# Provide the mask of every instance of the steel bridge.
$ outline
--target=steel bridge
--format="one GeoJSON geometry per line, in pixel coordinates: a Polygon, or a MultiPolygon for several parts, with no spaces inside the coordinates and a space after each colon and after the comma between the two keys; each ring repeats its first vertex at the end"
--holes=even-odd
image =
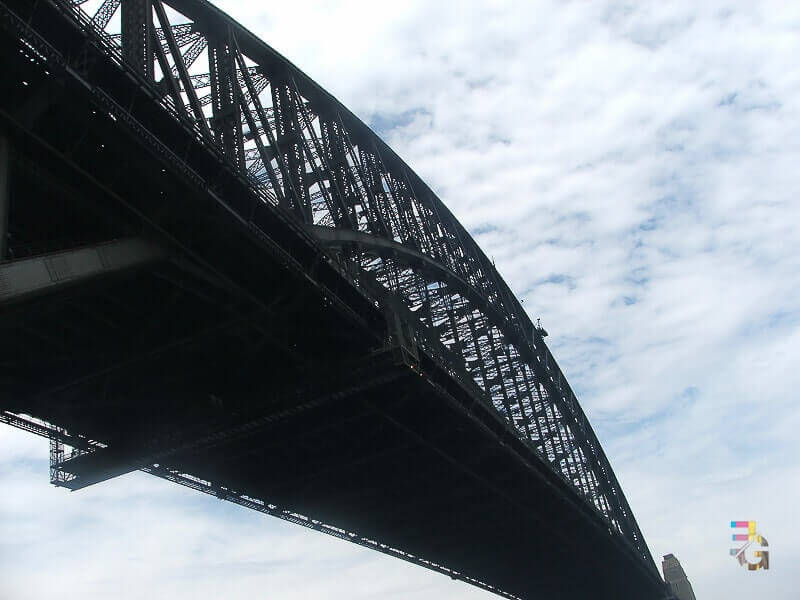
{"type": "Polygon", "coordinates": [[[0,0],[2,87],[0,105],[0,420],[51,439],[51,482],[73,491],[137,469],[414,563],[510,598],[663,598],[666,592],[628,503],[592,428],[538,329],[480,248],[430,188],[360,120],[281,55],[205,0],[0,0]]]}

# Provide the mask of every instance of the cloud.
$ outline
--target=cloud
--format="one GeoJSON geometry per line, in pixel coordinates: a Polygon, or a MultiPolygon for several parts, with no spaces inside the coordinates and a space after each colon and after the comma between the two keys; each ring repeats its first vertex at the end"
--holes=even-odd
{"type": "MultiPolygon", "coordinates": [[[[424,178],[475,236],[534,318],[542,316],[552,348],[597,431],[656,558],[675,551],[701,598],[718,599],[755,593],[778,600],[796,597],[790,566],[800,558],[800,531],[793,501],[800,496],[798,468],[800,317],[800,202],[800,70],[800,6],[789,3],[455,2],[295,2],[266,6],[229,0],[216,2],[323,85],[376,130],[424,178]],[[770,573],[747,573],[728,557],[728,520],[755,519],[774,547],[770,573]]],[[[24,503],[1,498],[0,529],[22,540],[20,552],[3,543],[0,576],[18,597],[34,597],[57,578],[69,594],[101,597],[118,588],[133,596],[243,595],[248,590],[269,588],[280,598],[346,598],[374,596],[489,598],[487,594],[412,567],[195,496],[137,475],[74,494],[47,489],[43,464],[33,481],[30,441],[2,432],[4,481],[24,503]],[[90,564],[103,564],[104,573],[86,571],[90,564]]]]}

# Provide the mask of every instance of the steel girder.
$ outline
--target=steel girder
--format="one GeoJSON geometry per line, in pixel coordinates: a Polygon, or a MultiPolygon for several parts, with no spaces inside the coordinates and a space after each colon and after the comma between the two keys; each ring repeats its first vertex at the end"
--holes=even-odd
{"type": "Polygon", "coordinates": [[[144,266],[167,257],[165,250],[150,241],[138,238],[129,238],[101,244],[11,261],[0,262],[0,306],[34,296],[53,292],[66,287],[82,284],[91,280],[144,266]]]}
{"type": "Polygon", "coordinates": [[[125,60],[145,77],[149,79],[153,79],[153,24],[152,13],[146,0],[128,0],[122,4],[121,25],[121,35],[123,54],[125,60]]]}
{"type": "Polygon", "coordinates": [[[346,264],[354,282],[384,304],[388,296],[402,299],[420,349],[444,364],[452,375],[477,388],[529,447],[595,509],[599,517],[635,550],[649,569],[653,564],[642,535],[600,444],[564,376],[542,338],[503,279],[466,230],[421,179],[398,156],[346,108],[280,55],[205,0],[123,0],[121,31],[115,31],[111,17],[121,2],[106,0],[94,16],[85,14],[81,4],[67,0],[48,0],[70,14],[115,61],[128,68],[161,98],[165,109],[186,126],[232,171],[247,179],[254,194],[309,227],[314,237],[346,264]],[[181,22],[172,23],[164,5],[179,13],[181,22]],[[196,90],[209,87],[209,93],[199,98],[196,90]],[[331,245],[332,230],[341,235],[331,245]]]}

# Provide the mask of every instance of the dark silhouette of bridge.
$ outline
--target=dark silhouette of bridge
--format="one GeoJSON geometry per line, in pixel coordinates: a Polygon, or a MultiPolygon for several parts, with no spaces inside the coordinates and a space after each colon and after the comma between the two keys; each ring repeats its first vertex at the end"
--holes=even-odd
{"type": "Polygon", "coordinates": [[[510,598],[663,598],[665,589],[618,481],[579,403],[537,329],[481,249],[426,184],[357,117],[265,43],[204,0],[0,0],[2,74],[0,112],[0,420],[50,438],[52,483],[76,490],[137,469],[429,568],[510,598]]]}

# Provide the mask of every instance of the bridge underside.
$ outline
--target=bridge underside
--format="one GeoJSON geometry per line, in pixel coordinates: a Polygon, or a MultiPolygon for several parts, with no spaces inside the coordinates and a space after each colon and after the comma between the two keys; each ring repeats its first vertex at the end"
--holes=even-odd
{"type": "MultiPolygon", "coordinates": [[[[310,517],[309,524],[366,545],[436,569],[512,598],[655,598],[660,592],[652,574],[569,486],[543,463],[484,399],[440,364],[408,344],[383,310],[352,284],[339,253],[324,250],[304,229],[257,205],[251,207],[219,163],[194,154],[194,169],[205,174],[221,172],[213,189],[204,188],[176,169],[174,160],[121,132],[118,120],[70,82],[54,78],[10,36],[1,36],[0,48],[4,69],[0,107],[0,135],[11,149],[3,169],[8,173],[7,247],[0,266],[0,408],[1,420],[14,423],[19,414],[56,424],[75,455],[56,455],[54,482],[75,490],[138,469],[191,481],[223,498],[251,498],[282,518],[310,517]]],[[[150,126],[181,135],[153,103],[150,126]]],[[[147,115],[147,99],[138,99],[141,115],[147,115]]]]}
{"type": "MultiPolygon", "coordinates": [[[[277,292],[269,313],[249,316],[235,310],[238,301],[166,264],[138,270],[126,278],[90,283],[91,289],[75,288],[21,306],[3,318],[0,335],[17,343],[1,347],[0,364],[20,374],[3,392],[3,409],[33,415],[108,446],[63,462],[64,486],[75,489],[139,468],[163,467],[207,480],[223,498],[229,491],[260,499],[429,560],[520,598],[640,598],[648,583],[634,571],[605,568],[613,556],[626,560],[608,533],[588,526],[588,518],[564,509],[571,496],[561,483],[525,461],[514,437],[503,438],[496,422],[463,391],[448,386],[431,365],[422,363],[423,376],[366,336],[328,320],[326,306],[299,290],[277,292]],[[335,361],[314,354],[333,341],[339,350],[335,361]]],[[[279,282],[279,272],[263,271],[264,279],[279,282]]]]}

